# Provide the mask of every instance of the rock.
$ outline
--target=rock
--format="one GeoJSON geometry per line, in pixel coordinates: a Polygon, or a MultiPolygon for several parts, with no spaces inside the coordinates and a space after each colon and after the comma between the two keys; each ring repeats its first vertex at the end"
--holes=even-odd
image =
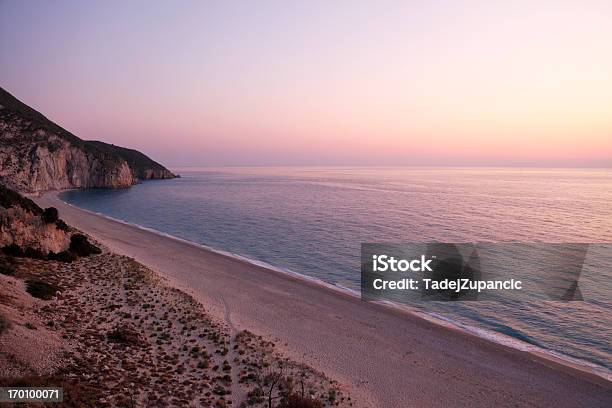
{"type": "Polygon", "coordinates": [[[56,134],[45,130],[38,130],[33,137],[24,137],[26,130],[20,126],[23,122],[8,122],[0,116],[0,125],[2,142],[0,146],[0,161],[4,164],[0,170],[0,175],[9,187],[22,191],[31,192],[72,188],[102,187],[111,188],[119,188],[128,187],[138,182],[133,176],[128,163],[118,158],[104,161],[102,157],[97,157],[83,147],[76,146],[63,139],[56,134]]]}
{"type": "Polygon", "coordinates": [[[48,224],[43,221],[40,215],[37,215],[17,205],[9,208],[0,207],[0,248],[11,244],[15,244],[22,248],[30,248],[38,250],[46,255],[49,251],[60,252],[68,248],[70,240],[68,234],[54,224],[48,224]]]}

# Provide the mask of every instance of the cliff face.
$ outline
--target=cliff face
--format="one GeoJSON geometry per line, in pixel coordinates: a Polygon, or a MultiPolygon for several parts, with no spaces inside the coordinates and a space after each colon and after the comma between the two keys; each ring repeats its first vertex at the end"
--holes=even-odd
{"type": "Polygon", "coordinates": [[[169,170],[139,152],[100,142],[89,142],[80,139],[21,102],[0,87],[0,182],[18,191],[33,192],[56,189],[77,188],[122,188],[131,186],[141,180],[156,178],[171,178],[176,177],[169,170]]]}
{"type": "Polygon", "coordinates": [[[0,207],[0,248],[8,245],[15,244],[22,248],[30,248],[38,250],[45,254],[51,251],[57,253],[64,251],[69,247],[70,241],[69,236],[67,232],[57,227],[57,225],[52,223],[46,224],[39,215],[35,215],[20,207],[17,206],[12,208],[6,208],[0,207]]]}
{"type": "Polygon", "coordinates": [[[0,186],[0,247],[16,244],[21,248],[30,248],[46,254],[50,251],[57,253],[64,251],[69,247],[70,239],[67,226],[61,220],[57,219],[57,210],[54,217],[45,217],[41,208],[32,201],[7,188],[0,186]]]}
{"type": "Polygon", "coordinates": [[[45,130],[39,129],[29,135],[20,122],[7,123],[0,120],[0,179],[7,185],[15,190],[30,192],[59,189],[89,187],[108,187],[115,188],[128,187],[137,181],[127,163],[123,160],[105,160],[91,155],[84,149],[73,145],[55,134],[45,130]]]}
{"type": "Polygon", "coordinates": [[[176,177],[173,173],[160,164],[154,161],[142,153],[136,150],[121,147],[99,141],[88,141],[87,144],[99,150],[108,154],[113,154],[118,156],[127,162],[134,176],[139,180],[160,179],[168,179],[176,177]]]}

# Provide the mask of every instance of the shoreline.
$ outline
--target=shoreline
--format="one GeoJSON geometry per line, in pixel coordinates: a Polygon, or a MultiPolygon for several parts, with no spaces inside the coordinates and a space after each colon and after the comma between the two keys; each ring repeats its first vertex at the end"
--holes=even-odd
{"type": "MultiPolygon", "coordinates": [[[[324,300],[329,300],[327,295],[332,294],[338,298],[332,303],[342,303],[349,313],[339,312],[334,318],[341,320],[350,318],[352,312],[368,315],[382,315],[388,320],[400,320],[399,324],[406,327],[399,328],[402,336],[394,338],[395,342],[410,333],[411,329],[416,329],[428,333],[430,337],[438,336],[450,339],[450,343],[461,342],[465,343],[470,347],[475,345],[480,353],[497,355],[499,360],[523,360],[519,363],[510,364],[511,367],[495,367],[494,371],[498,376],[500,372],[517,381],[516,371],[538,371],[537,377],[543,376],[555,377],[555,375],[584,381],[581,389],[584,388],[583,394],[590,394],[586,391],[585,383],[604,388],[602,399],[596,398],[594,403],[606,401],[606,389],[612,389],[611,379],[609,374],[597,372],[579,364],[551,354],[552,352],[532,346],[514,339],[509,336],[499,335],[515,342],[521,342],[523,347],[514,347],[506,342],[496,341],[486,336],[477,334],[453,322],[446,321],[435,316],[429,315],[424,312],[408,310],[409,308],[394,304],[370,303],[361,302],[358,295],[353,291],[290,271],[284,271],[267,264],[238,255],[218,250],[152,229],[79,208],[64,202],[58,197],[59,191],[45,193],[34,200],[43,206],[53,206],[59,209],[61,217],[65,217],[68,222],[104,243],[116,252],[131,256],[154,270],[162,276],[170,279],[171,283],[193,295],[205,304],[212,307],[220,317],[224,317],[233,326],[233,319],[237,325],[250,328],[262,323],[249,321],[248,310],[245,310],[244,305],[227,305],[231,298],[226,299],[221,296],[221,303],[205,290],[198,290],[197,285],[192,285],[193,281],[198,279],[205,280],[205,276],[196,276],[190,273],[187,280],[183,272],[176,272],[180,265],[166,264],[152,258],[148,246],[142,247],[130,248],[130,243],[121,237],[116,237],[112,234],[113,230],[122,229],[123,234],[133,234],[142,236],[149,241],[157,241],[158,245],[164,246],[165,241],[172,241],[179,245],[191,247],[196,253],[196,257],[203,257],[213,264],[223,263],[228,268],[223,275],[227,278],[232,275],[231,267],[243,270],[256,277],[262,279],[272,292],[286,290],[285,286],[291,286],[296,284],[302,288],[290,288],[297,292],[314,292],[314,296],[320,297],[324,300]],[[88,215],[88,221],[84,221],[84,214],[88,215]],[[521,368],[520,365],[529,366],[521,368]],[[241,309],[245,313],[240,313],[241,309]]],[[[380,384],[372,384],[373,380],[383,381],[386,379],[369,376],[365,381],[357,380],[350,370],[340,366],[335,361],[336,367],[331,370],[339,373],[340,381],[347,383],[351,388],[362,387],[368,389],[373,385],[380,393],[385,392],[381,390],[380,384]],[[363,386],[370,383],[370,386],[363,386]]],[[[456,367],[455,371],[463,372],[472,371],[471,375],[477,375],[473,372],[473,368],[490,369],[497,364],[472,359],[469,363],[470,369],[463,367],[456,367]]],[[[276,338],[281,335],[289,352],[295,355],[295,345],[288,345],[287,330],[281,331],[270,330],[272,325],[265,325],[263,332],[276,338]]],[[[371,337],[372,333],[368,329],[368,318],[356,326],[352,325],[345,330],[357,336],[364,336],[364,332],[371,337]]],[[[390,395],[375,395],[375,400],[368,403],[408,403],[398,395],[390,395]],[[400,397],[399,401],[394,400],[395,397],[400,397]]],[[[298,309],[304,309],[307,305],[299,305],[300,301],[309,304],[310,299],[306,296],[296,299],[292,296],[288,296],[293,303],[288,307],[298,309]]],[[[318,368],[329,371],[331,363],[319,361],[321,363],[317,366],[316,351],[314,356],[309,356],[310,360],[308,362],[318,368]]],[[[473,347],[461,349],[464,345],[460,347],[456,346],[455,351],[451,353],[456,360],[461,361],[462,352],[474,353],[473,347]]],[[[327,336],[336,341],[346,333],[338,334],[334,333],[335,329],[332,325],[327,327],[327,336]]],[[[318,309],[329,314],[338,312],[333,307],[335,305],[323,303],[318,309]]],[[[485,385],[487,376],[481,372],[482,382],[486,389],[497,388],[490,385],[485,385]]],[[[549,378],[535,382],[556,384],[560,381],[549,378]]],[[[435,405],[430,397],[422,397],[421,402],[428,401],[425,405],[435,405]]],[[[563,398],[559,400],[561,405],[571,404],[569,400],[563,398]]],[[[434,381],[440,381],[444,378],[437,378],[434,372],[430,374],[434,381]]],[[[231,285],[226,282],[220,285],[230,287],[228,291],[233,295],[231,285]]],[[[312,319],[313,315],[301,310],[301,314],[312,319]]],[[[390,382],[403,382],[401,378],[390,378],[390,382]]],[[[499,404],[508,404],[512,401],[500,400],[495,401],[499,404]]],[[[383,362],[378,362],[378,369],[382,368],[385,373],[383,362]]],[[[449,354],[448,350],[442,348],[437,351],[449,354]]],[[[429,352],[436,352],[436,347],[429,347],[429,352]]],[[[353,347],[362,348],[358,340],[353,347]]],[[[387,326],[390,332],[398,329],[387,326]]],[[[506,384],[508,379],[497,379],[506,384]]],[[[377,342],[370,341],[371,345],[378,346],[377,342]]],[[[236,284],[240,287],[241,282],[228,282],[236,284]]],[[[371,399],[364,395],[364,401],[371,399]]],[[[459,385],[460,381],[455,380],[455,385],[459,385]]],[[[167,255],[173,255],[173,251],[169,251],[167,255]]],[[[488,405],[485,398],[482,403],[488,405]]],[[[267,313],[274,315],[274,310],[267,313]]],[[[372,393],[371,389],[363,392],[372,393]]],[[[260,308],[263,314],[267,312],[260,308]]],[[[505,398],[514,395],[510,393],[505,398]]],[[[342,341],[336,348],[341,347],[342,341]]],[[[394,351],[398,348],[394,344],[394,351]]],[[[440,373],[447,373],[443,369],[440,373]]],[[[396,389],[395,393],[402,393],[396,389]]],[[[254,289],[257,290],[257,281],[254,289]]],[[[301,347],[296,348],[302,352],[301,347]]],[[[407,355],[414,354],[409,351],[407,355]]],[[[195,254],[189,254],[192,258],[195,254]]],[[[532,397],[528,399],[533,402],[532,397]]],[[[237,281],[242,280],[241,276],[237,281]]],[[[581,400],[585,400],[584,395],[581,400]]],[[[406,383],[415,381],[406,381],[406,383]]]]}
{"type": "MultiPolygon", "coordinates": [[[[390,301],[373,301],[369,303],[378,305],[425,320],[439,326],[459,331],[467,335],[471,335],[515,350],[535,355],[552,363],[569,367],[589,375],[594,375],[612,383],[612,372],[605,367],[569,356],[558,352],[527,343],[514,337],[487,329],[458,322],[435,313],[430,313],[390,301]]],[[[358,291],[290,270],[282,268],[242,255],[215,248],[179,237],[148,227],[79,207],[62,200],[58,195],[64,191],[50,192],[59,200],[70,207],[132,227],[140,229],[163,237],[181,242],[219,255],[229,257],[247,264],[267,269],[280,274],[286,275],[306,283],[310,283],[335,292],[360,299],[360,295],[358,291]]]]}

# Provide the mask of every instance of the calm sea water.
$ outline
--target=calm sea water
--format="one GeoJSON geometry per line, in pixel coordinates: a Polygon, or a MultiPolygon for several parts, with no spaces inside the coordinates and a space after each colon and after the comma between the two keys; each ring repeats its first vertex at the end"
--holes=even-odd
{"type": "MultiPolygon", "coordinates": [[[[612,242],[612,170],[525,169],[335,168],[188,168],[176,169],[183,178],[172,180],[147,182],[126,190],[85,190],[64,192],[61,198],[74,205],[218,249],[244,256],[341,286],[357,290],[360,282],[360,243],[365,242],[496,242],[507,241],[530,242],[612,242]]],[[[415,307],[473,330],[485,329],[486,333],[502,333],[528,344],[577,359],[607,374],[612,370],[612,269],[608,267],[589,277],[588,283],[608,295],[583,302],[492,302],[416,303],[415,307]]]]}

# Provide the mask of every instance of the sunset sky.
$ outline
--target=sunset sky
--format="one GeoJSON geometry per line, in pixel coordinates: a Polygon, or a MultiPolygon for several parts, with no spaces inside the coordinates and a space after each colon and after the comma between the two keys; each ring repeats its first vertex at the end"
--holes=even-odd
{"type": "Polygon", "coordinates": [[[468,165],[612,166],[612,1],[417,1],[308,1],[131,2],[0,1],[0,86],[83,139],[95,139],[139,149],[167,165],[468,165]]]}

